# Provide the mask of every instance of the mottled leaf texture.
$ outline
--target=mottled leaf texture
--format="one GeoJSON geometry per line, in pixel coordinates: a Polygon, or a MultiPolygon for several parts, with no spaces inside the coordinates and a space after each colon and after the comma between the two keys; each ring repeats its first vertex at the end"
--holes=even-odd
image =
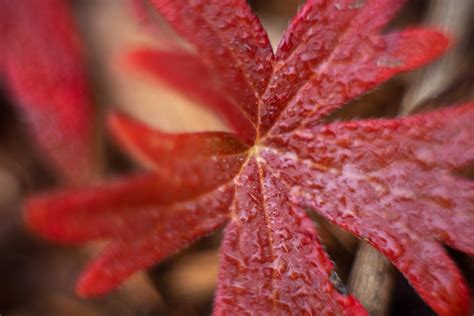
{"type": "Polygon", "coordinates": [[[132,63],[178,90],[216,110],[231,124],[235,134],[223,132],[170,134],[155,130],[120,114],[111,116],[110,128],[128,153],[151,170],[147,173],[80,190],[50,194],[32,199],[28,205],[27,220],[30,226],[46,238],[70,244],[99,239],[109,240],[109,245],[87,270],[78,285],[78,294],[85,296],[100,294],[112,289],[134,272],[148,267],[200,237],[224,225],[224,238],[220,254],[220,268],[214,315],[367,315],[363,306],[340,285],[332,263],[319,240],[316,228],[306,211],[313,211],[372,245],[391,260],[425,301],[440,315],[467,315],[470,301],[469,291],[458,269],[442,247],[446,245],[474,255],[474,183],[457,175],[457,170],[474,160],[474,102],[404,118],[326,123],[323,119],[343,105],[396,74],[425,64],[441,54],[447,48],[447,39],[436,31],[416,28],[385,34],[380,31],[403,4],[402,0],[321,0],[307,1],[291,24],[274,57],[263,29],[243,0],[152,1],[156,9],[196,50],[172,52],[143,49],[129,56],[132,63]]]}
{"type": "Polygon", "coordinates": [[[72,18],[68,1],[62,0],[24,0],[20,1],[0,0],[0,75],[26,117],[33,133],[45,154],[57,168],[61,174],[74,183],[85,183],[91,180],[93,175],[93,152],[95,147],[93,141],[93,117],[91,100],[89,94],[80,42],[72,18]]]}

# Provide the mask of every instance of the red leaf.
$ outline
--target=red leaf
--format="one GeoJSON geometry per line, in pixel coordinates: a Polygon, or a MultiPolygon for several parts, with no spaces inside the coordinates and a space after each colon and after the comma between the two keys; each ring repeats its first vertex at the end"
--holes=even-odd
{"type": "Polygon", "coordinates": [[[472,240],[474,225],[474,182],[455,177],[450,172],[474,159],[474,129],[471,124],[474,117],[474,103],[463,106],[397,120],[378,120],[338,123],[298,130],[282,135],[267,138],[260,156],[270,173],[278,174],[283,170],[287,171],[279,177],[290,193],[293,202],[302,208],[310,207],[331,221],[370,243],[389,258],[430,306],[442,315],[464,315],[469,307],[469,293],[458,270],[437,242],[441,242],[469,254],[474,254],[472,240]]]}
{"type": "MultiPolygon", "coordinates": [[[[214,98],[208,105],[219,109],[226,119],[247,142],[253,143],[258,119],[257,104],[266,87],[272,73],[273,53],[267,36],[259,21],[252,13],[245,0],[219,0],[195,2],[186,1],[152,0],[161,15],[168,20],[178,33],[191,43],[202,60],[193,60],[190,56],[176,54],[167,60],[173,65],[164,65],[157,60],[152,60],[145,62],[147,67],[152,63],[160,78],[195,97],[198,92],[198,101],[210,101],[202,99],[202,94],[208,95],[207,99],[214,98]],[[213,72],[215,78],[205,83],[196,84],[194,72],[204,72],[198,76],[203,77],[207,71],[213,72]],[[174,65],[178,67],[171,75],[168,71],[169,67],[174,65]],[[185,62],[188,67],[178,65],[185,62]],[[190,93],[187,89],[194,85],[190,93]],[[214,95],[220,91],[222,95],[214,95]],[[240,118],[235,114],[240,112],[240,118]],[[188,73],[189,66],[192,73],[188,73]],[[226,106],[229,102],[233,106],[226,106]]],[[[155,51],[156,57],[161,57],[159,52],[155,51]]],[[[144,63],[144,59],[135,61],[139,63],[144,63]]]]}
{"type": "Polygon", "coordinates": [[[93,113],[87,82],[80,42],[66,1],[62,0],[30,0],[18,1],[0,0],[0,18],[2,25],[0,29],[0,36],[2,43],[1,62],[4,66],[0,68],[8,86],[29,122],[33,133],[40,146],[45,150],[46,154],[64,176],[73,183],[87,183],[92,179],[94,170],[93,113]]]}
{"type": "Polygon", "coordinates": [[[240,315],[250,311],[255,314],[294,314],[299,315],[330,312],[339,315],[345,314],[354,315],[365,314],[361,305],[351,296],[341,293],[331,284],[330,277],[333,273],[334,264],[330,260],[320,244],[312,222],[302,209],[294,206],[286,195],[281,193],[287,190],[277,177],[267,173],[258,161],[259,157],[251,157],[235,180],[238,186],[234,202],[230,209],[233,220],[227,226],[221,252],[221,268],[214,312],[219,315],[224,314],[240,315]]]}
{"type": "Polygon", "coordinates": [[[143,215],[127,210],[128,214],[123,214],[122,221],[133,226],[126,229],[133,234],[122,233],[120,237],[112,241],[97,260],[91,264],[78,283],[77,292],[83,296],[90,296],[104,293],[115,287],[136,271],[147,267],[169,255],[181,249],[202,236],[210,233],[225,224],[228,219],[228,208],[233,198],[233,188],[226,186],[218,189],[210,193],[186,202],[178,203],[170,207],[151,207],[143,210],[143,215]]]}
{"type": "Polygon", "coordinates": [[[147,72],[157,76],[160,80],[172,88],[217,112],[233,129],[241,137],[247,142],[253,143],[255,135],[255,129],[254,124],[248,118],[223,91],[223,81],[215,72],[206,65],[202,59],[195,55],[184,51],[174,52],[146,49],[142,49],[129,54],[126,62],[133,68],[147,72]],[[208,79],[206,80],[194,80],[201,77],[208,79]]]}
{"type": "Polygon", "coordinates": [[[243,1],[154,1],[157,9],[180,34],[196,46],[196,54],[142,51],[132,56],[132,60],[172,86],[218,110],[227,118],[247,119],[255,127],[250,132],[238,123],[233,126],[243,141],[230,133],[168,134],[151,129],[120,115],[111,118],[111,129],[128,152],[151,169],[151,175],[121,180],[94,188],[65,192],[32,199],[28,206],[27,220],[31,227],[46,237],[63,242],[80,242],[101,238],[110,240],[109,248],[87,269],[77,291],[83,295],[99,294],[114,287],[133,272],[151,265],[227,222],[221,253],[221,268],[214,314],[237,314],[250,311],[256,314],[307,314],[366,315],[364,308],[335,281],[334,266],[318,240],[316,229],[304,210],[310,209],[368,242],[388,257],[432,308],[441,315],[466,315],[469,307],[469,292],[457,268],[442,248],[441,243],[474,255],[471,237],[474,233],[474,183],[456,176],[453,172],[474,159],[474,103],[406,118],[343,122],[325,124],[320,120],[339,107],[396,74],[427,63],[446,50],[447,38],[432,30],[412,29],[386,35],[378,34],[404,1],[396,0],[338,1],[307,1],[285,35],[274,63],[269,44],[259,24],[243,1]],[[221,78],[220,88],[214,78],[221,78]]]}

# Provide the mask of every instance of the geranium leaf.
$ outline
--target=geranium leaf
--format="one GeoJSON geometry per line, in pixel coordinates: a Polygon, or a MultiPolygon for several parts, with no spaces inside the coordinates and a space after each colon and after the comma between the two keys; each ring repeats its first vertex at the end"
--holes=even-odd
{"type": "MultiPolygon", "coordinates": [[[[232,186],[225,186],[205,195],[166,208],[153,206],[149,207],[141,207],[143,212],[136,213],[136,209],[117,209],[119,218],[127,225],[126,232],[122,232],[119,238],[111,241],[102,254],[87,268],[86,272],[81,278],[77,287],[77,292],[83,296],[88,296],[102,294],[117,286],[132,274],[138,270],[145,268],[185,247],[197,239],[212,232],[226,223],[229,216],[228,210],[234,195],[232,186]]],[[[102,212],[103,220],[110,220],[115,216],[108,216],[102,212]]]]}
{"type": "Polygon", "coordinates": [[[163,180],[163,184],[167,183],[168,188],[174,187],[166,192],[167,200],[173,199],[177,200],[187,198],[193,195],[213,189],[232,180],[238,172],[248,153],[249,148],[233,134],[224,132],[216,132],[169,134],[154,130],[140,123],[121,115],[115,115],[109,120],[111,129],[125,149],[143,163],[153,169],[156,176],[163,180]]]}
{"type": "Polygon", "coordinates": [[[350,36],[347,41],[341,39],[341,44],[331,55],[328,60],[315,67],[311,77],[301,87],[287,102],[284,107],[272,108],[262,107],[263,115],[268,111],[279,113],[278,120],[273,126],[271,134],[285,133],[303,124],[317,124],[321,118],[396,74],[424,64],[439,55],[446,49],[447,41],[444,36],[435,31],[416,29],[413,29],[382,36],[375,36],[359,39],[355,36],[350,36]]]}
{"type": "Polygon", "coordinates": [[[445,36],[435,31],[414,28],[387,34],[379,33],[404,2],[396,0],[335,1],[323,0],[306,2],[286,33],[274,60],[266,35],[244,1],[231,0],[169,1],[152,0],[160,14],[195,48],[195,52],[141,51],[132,56],[138,65],[180,91],[226,114],[239,112],[237,116],[248,120],[251,126],[247,134],[239,123],[234,128],[238,134],[217,132],[184,134],[169,134],[152,129],[121,115],[112,116],[110,127],[127,152],[152,170],[149,176],[126,179],[94,188],[47,195],[31,200],[27,213],[30,226],[45,236],[60,241],[83,241],[100,238],[110,240],[110,245],[99,259],[88,268],[77,290],[83,295],[100,294],[117,285],[133,272],[151,265],[203,235],[225,224],[218,289],[215,299],[215,314],[308,314],[366,315],[364,308],[343,288],[334,271],[334,266],[317,237],[317,231],[305,212],[311,210],[368,242],[390,259],[431,307],[441,315],[466,315],[469,307],[469,293],[457,268],[442,248],[443,243],[469,254],[474,253],[471,238],[474,234],[474,182],[455,176],[455,170],[474,160],[474,103],[405,118],[327,123],[322,119],[346,103],[398,73],[423,65],[441,54],[449,44],[445,36]],[[229,101],[213,104],[215,95],[229,101]],[[190,66],[190,74],[182,73],[186,64],[190,66]],[[222,81],[218,89],[215,78],[222,81]]]}
{"type": "MultiPolygon", "coordinates": [[[[170,195],[177,195],[173,190],[177,188],[164,182],[159,177],[142,175],[127,179],[127,181],[117,181],[101,187],[62,192],[47,198],[37,198],[30,200],[29,207],[32,211],[28,213],[27,221],[32,225],[45,237],[51,239],[58,239],[65,243],[74,244],[80,242],[105,238],[117,238],[128,234],[132,236],[142,232],[143,225],[152,225],[149,220],[159,217],[164,208],[164,204],[169,204],[170,195]],[[53,206],[49,204],[52,197],[56,202],[53,206]],[[142,212],[137,212],[137,209],[142,209],[142,212]],[[135,224],[130,223],[131,219],[135,224]]],[[[201,197],[194,196],[191,200],[201,197]]]]}
{"type": "Polygon", "coordinates": [[[252,143],[255,137],[255,128],[254,124],[238,107],[234,100],[225,93],[225,88],[223,88],[223,80],[217,76],[210,66],[205,63],[203,59],[195,54],[183,51],[175,52],[171,52],[154,49],[138,49],[127,55],[126,62],[127,67],[148,73],[163,83],[174,89],[204,106],[208,107],[219,114],[224,121],[247,142],[252,143]],[[208,80],[196,81],[198,77],[204,77],[208,80]]]}
{"type": "MultiPolygon", "coordinates": [[[[352,62],[364,62],[365,48],[369,48],[368,54],[373,55],[373,51],[381,51],[385,48],[376,46],[384,44],[377,38],[380,30],[399,9],[406,0],[366,0],[360,1],[346,0],[338,1],[316,0],[309,0],[301,8],[285,33],[276,54],[277,63],[274,69],[275,73],[270,82],[259,113],[263,119],[260,125],[261,134],[265,134],[271,127],[280,114],[298,94],[304,94],[305,90],[318,87],[325,82],[317,82],[319,78],[324,78],[324,70],[331,70],[333,56],[341,58],[350,70],[352,62]],[[355,49],[357,54],[353,56],[355,49]],[[346,49],[350,50],[345,54],[346,49]]],[[[344,73],[339,73],[339,77],[345,78],[344,73]]],[[[335,81],[333,77],[331,81],[335,81]]]]}
{"type": "Polygon", "coordinates": [[[5,79],[6,84],[31,125],[31,129],[39,144],[53,163],[70,182],[83,184],[92,181],[95,176],[95,152],[93,108],[88,88],[82,49],[68,6],[68,1],[60,0],[37,1],[33,0],[18,1],[0,0],[0,18],[3,24],[0,28],[2,44],[1,62],[3,66],[0,70],[5,79]]]}
{"type": "Polygon", "coordinates": [[[451,173],[474,158],[474,130],[471,126],[474,118],[474,103],[459,107],[397,120],[380,120],[337,123],[300,130],[268,139],[267,151],[261,154],[268,169],[274,172],[291,168],[292,172],[281,173],[281,181],[286,184],[294,203],[304,207],[310,207],[330,220],[369,242],[388,257],[405,275],[426,301],[439,313],[444,315],[467,310],[469,306],[469,294],[460,274],[437,241],[474,255],[474,249],[471,239],[474,222],[474,182],[457,178],[451,173]]]}
{"type": "Polygon", "coordinates": [[[287,189],[280,180],[260,166],[254,156],[245,166],[236,181],[239,187],[231,209],[233,221],[227,226],[221,252],[221,266],[219,287],[215,300],[215,314],[242,314],[250,310],[256,314],[294,314],[298,315],[311,314],[317,310],[322,314],[326,312],[351,315],[366,315],[363,307],[351,296],[345,292],[339,293],[330,280],[334,272],[334,265],[319,243],[313,223],[301,208],[295,207],[287,197],[281,193],[287,189]]]}
{"type": "Polygon", "coordinates": [[[151,0],[159,12],[174,27],[177,32],[195,46],[197,52],[214,70],[223,82],[227,94],[236,101],[237,106],[248,118],[255,126],[258,120],[257,105],[259,98],[264,91],[272,73],[273,54],[271,46],[265,31],[244,0],[181,1],[159,0],[151,0]]]}

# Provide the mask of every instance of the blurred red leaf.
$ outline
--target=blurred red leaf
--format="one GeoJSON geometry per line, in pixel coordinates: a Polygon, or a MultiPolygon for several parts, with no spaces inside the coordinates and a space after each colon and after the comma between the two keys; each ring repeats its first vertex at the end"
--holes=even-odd
{"type": "Polygon", "coordinates": [[[474,103],[405,118],[326,123],[321,120],[341,106],[396,74],[423,65],[443,53],[447,46],[447,39],[435,30],[413,29],[381,36],[379,32],[405,1],[398,0],[336,1],[307,1],[291,24],[275,56],[260,24],[243,0],[172,1],[152,0],[160,14],[195,47],[194,55],[147,50],[134,54],[131,60],[174,87],[215,108],[229,121],[249,123],[233,125],[236,133],[167,134],[147,127],[121,115],[111,117],[111,129],[129,153],[153,170],[149,175],[139,175],[91,188],[55,193],[32,199],[28,205],[27,220],[31,227],[46,238],[68,243],[99,239],[111,240],[105,251],[86,271],[77,288],[79,294],[86,296],[105,293],[136,271],[147,267],[220,227],[226,225],[221,253],[219,283],[215,301],[215,314],[305,314],[366,315],[366,310],[336,283],[334,266],[319,241],[316,229],[306,213],[312,210],[368,242],[391,260],[428,304],[440,315],[466,315],[469,307],[469,293],[458,269],[442,248],[442,243],[473,255],[474,205],[474,184],[451,173],[474,159],[474,103]],[[191,63],[191,73],[185,73],[187,61],[191,63]],[[222,103],[212,103],[216,95],[222,103]]]}
{"type": "Polygon", "coordinates": [[[63,176],[74,183],[88,183],[93,177],[95,144],[93,138],[93,110],[87,84],[88,79],[84,67],[84,58],[79,38],[73,23],[68,1],[62,0],[24,0],[20,1],[0,0],[0,59],[0,74],[26,117],[36,139],[46,155],[63,176]]]}

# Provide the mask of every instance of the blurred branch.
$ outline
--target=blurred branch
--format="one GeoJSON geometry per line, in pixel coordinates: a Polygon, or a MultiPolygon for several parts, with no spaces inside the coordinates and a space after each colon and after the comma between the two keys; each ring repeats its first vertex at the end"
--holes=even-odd
{"type": "Polygon", "coordinates": [[[370,315],[377,316],[388,315],[392,291],[394,284],[394,269],[388,260],[376,250],[366,243],[360,243],[349,279],[349,286],[358,299],[363,303],[370,315]]]}

